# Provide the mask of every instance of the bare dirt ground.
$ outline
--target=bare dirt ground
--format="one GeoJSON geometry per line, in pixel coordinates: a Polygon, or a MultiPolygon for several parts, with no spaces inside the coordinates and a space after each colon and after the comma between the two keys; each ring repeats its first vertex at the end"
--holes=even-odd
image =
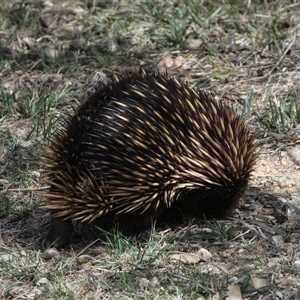
{"type": "Polygon", "coordinates": [[[300,299],[300,139],[299,135],[300,109],[299,101],[300,85],[300,5],[295,1],[217,1],[213,4],[205,1],[164,2],[165,16],[185,18],[184,6],[190,14],[189,26],[168,23],[160,13],[159,1],[28,1],[3,1],[0,28],[0,180],[0,294],[3,299],[261,299],[300,299]],[[251,111],[247,118],[251,130],[257,137],[259,158],[245,198],[231,218],[211,222],[198,220],[168,229],[159,229],[145,242],[130,241],[110,235],[104,239],[94,228],[79,226],[70,248],[42,250],[40,242],[49,225],[49,214],[42,207],[44,199],[38,196],[38,190],[43,188],[39,157],[53,130],[60,126],[56,120],[68,113],[76,101],[84,96],[84,91],[110,76],[112,69],[120,73],[141,66],[151,70],[167,71],[172,75],[187,81],[196,89],[211,91],[240,110],[251,100],[251,111]],[[194,3],[200,10],[194,15],[194,3]]]}

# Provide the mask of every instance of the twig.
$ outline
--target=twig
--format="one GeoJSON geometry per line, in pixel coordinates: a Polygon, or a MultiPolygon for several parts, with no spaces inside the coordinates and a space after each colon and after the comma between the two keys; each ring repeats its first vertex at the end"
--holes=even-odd
{"type": "Polygon", "coordinates": [[[273,72],[279,65],[282,61],[288,52],[291,48],[294,43],[295,43],[296,39],[296,35],[294,33],[293,38],[281,56],[277,62],[273,67],[271,70],[265,77],[269,77],[273,72]]]}
{"type": "Polygon", "coordinates": [[[8,186],[5,190],[1,191],[0,192],[1,193],[5,193],[9,191],[10,192],[20,192],[35,191],[40,191],[45,190],[49,188],[49,186],[44,186],[46,187],[34,188],[19,188],[15,189],[17,188],[10,189],[8,186]]]}

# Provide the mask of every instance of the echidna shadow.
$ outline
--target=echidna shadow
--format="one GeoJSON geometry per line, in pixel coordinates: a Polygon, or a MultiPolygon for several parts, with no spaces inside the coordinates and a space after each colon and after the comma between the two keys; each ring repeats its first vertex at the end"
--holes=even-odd
{"type": "Polygon", "coordinates": [[[50,210],[51,216],[50,230],[45,239],[45,244],[60,247],[69,243],[73,228],[71,220],[86,223],[111,219],[117,222],[121,231],[127,235],[134,234],[147,227],[165,211],[170,208],[179,210],[183,213],[206,218],[221,218],[228,215],[238,206],[240,198],[244,193],[257,158],[256,146],[244,120],[229,107],[203,92],[196,92],[187,84],[165,74],[148,75],[142,68],[138,73],[129,73],[120,79],[116,75],[108,85],[100,85],[65,119],[59,132],[53,137],[51,146],[46,149],[42,159],[45,181],[50,187],[44,195],[47,199],[46,208],[50,210]]]}

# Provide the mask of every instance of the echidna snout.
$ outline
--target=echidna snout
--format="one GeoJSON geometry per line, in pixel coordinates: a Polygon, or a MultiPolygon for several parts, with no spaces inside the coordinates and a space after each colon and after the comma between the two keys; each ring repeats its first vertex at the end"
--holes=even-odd
{"type": "Polygon", "coordinates": [[[179,209],[183,212],[206,217],[222,217],[228,215],[238,206],[240,198],[246,188],[257,157],[254,137],[250,135],[244,120],[223,103],[217,101],[203,92],[195,92],[188,85],[168,76],[160,74],[151,76],[141,70],[139,74],[132,74],[120,79],[116,77],[110,84],[100,87],[75,109],[73,114],[66,119],[61,129],[54,137],[51,145],[43,156],[46,183],[50,185],[49,191],[44,195],[48,198],[46,206],[51,211],[51,227],[45,242],[49,245],[55,241],[58,247],[68,243],[72,228],[72,220],[88,223],[106,219],[117,219],[123,232],[130,234],[146,227],[163,212],[169,208],[179,209]]]}

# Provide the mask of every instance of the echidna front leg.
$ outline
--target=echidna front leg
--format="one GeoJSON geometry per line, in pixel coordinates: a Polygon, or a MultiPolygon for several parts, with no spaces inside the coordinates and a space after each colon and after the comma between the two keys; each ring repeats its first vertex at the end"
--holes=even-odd
{"type": "Polygon", "coordinates": [[[43,244],[44,248],[53,247],[61,248],[62,247],[70,243],[70,237],[73,231],[73,225],[71,221],[69,220],[63,220],[63,218],[59,217],[56,218],[52,216],[53,214],[52,212],[51,217],[50,228],[46,237],[43,242],[43,244]]]}

